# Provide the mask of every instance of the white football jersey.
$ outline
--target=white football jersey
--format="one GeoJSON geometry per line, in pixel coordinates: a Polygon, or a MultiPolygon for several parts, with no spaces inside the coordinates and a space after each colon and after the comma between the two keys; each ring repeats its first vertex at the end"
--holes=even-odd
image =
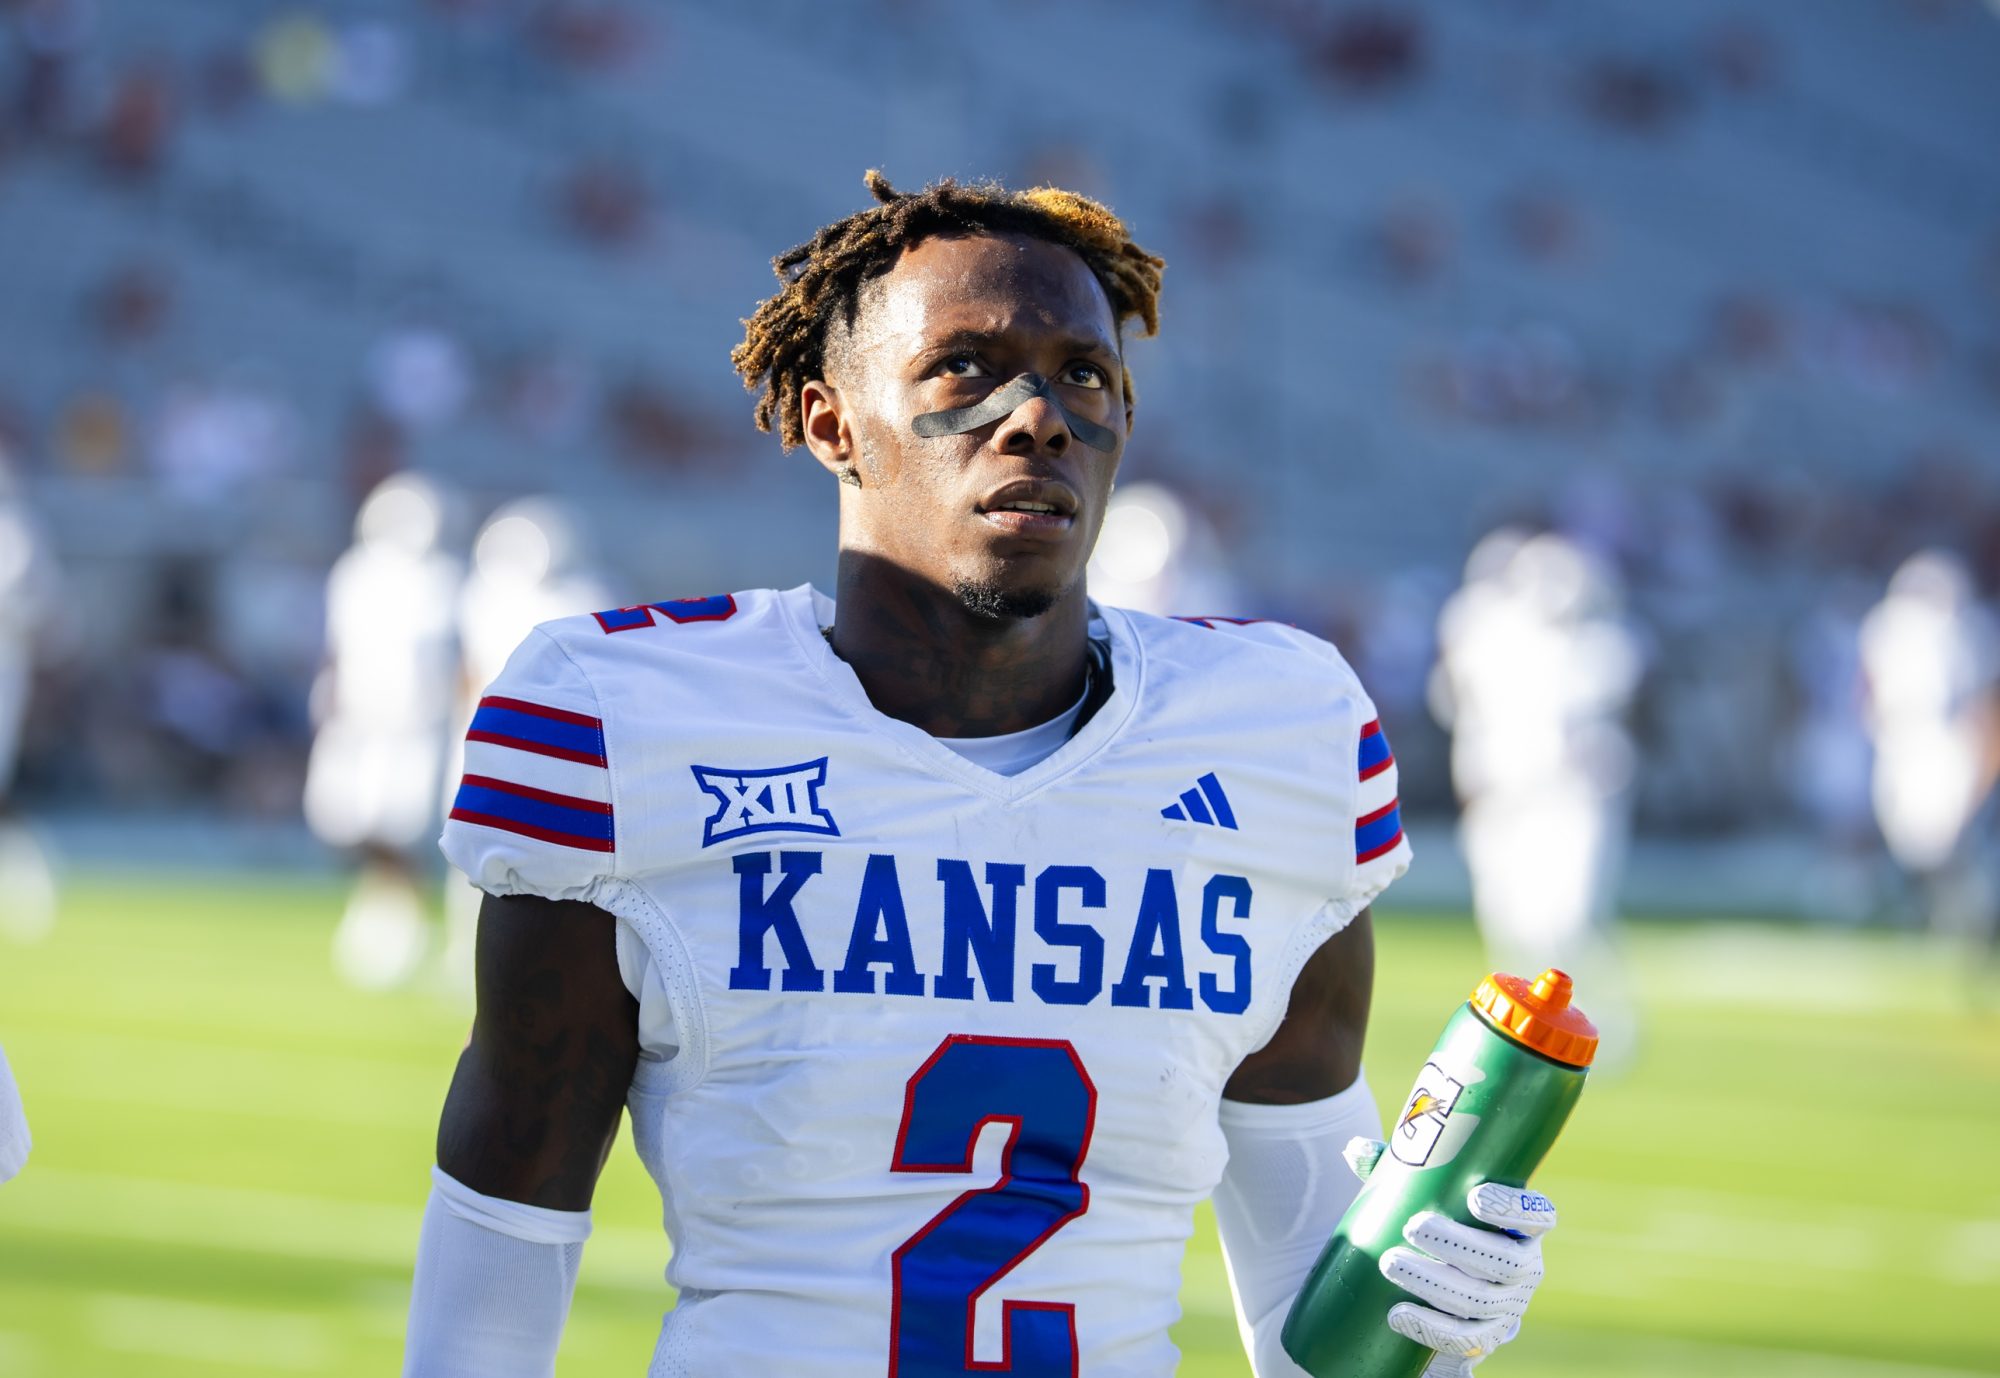
{"type": "Polygon", "coordinates": [[[808,587],[655,604],[544,624],[520,647],[479,707],[443,848],[483,890],[591,901],[620,919],[622,967],[641,1002],[642,1059],[628,1098],[638,1150],[663,1193],[678,1306],[666,1317],[650,1373],[869,1375],[1161,1375],[1174,1371],[1180,1265],[1195,1206],[1216,1187],[1227,1154],[1216,1116],[1224,1081],[1278,1026],[1300,966],[1408,865],[1390,752],[1365,693],[1333,647],[1289,627],[1099,611],[1115,683],[1108,701],[1053,755],[1012,778],[976,767],[915,727],[879,714],[820,634],[833,606],[808,587]]]}
{"type": "Polygon", "coordinates": [[[458,561],[436,553],[414,554],[384,545],[357,544],[337,559],[327,579],[327,648],[331,663],[332,715],[378,731],[437,730],[449,715],[456,662],[453,609],[463,573],[458,561]]]}
{"type": "Polygon", "coordinates": [[[315,734],[305,781],[304,814],[315,834],[332,846],[346,848],[372,842],[401,849],[421,842],[432,825],[441,788],[447,778],[456,664],[452,607],[462,574],[457,562],[439,554],[415,554],[383,544],[359,543],[340,556],[329,575],[327,593],[327,646],[331,664],[322,681],[330,709],[315,734]]]}

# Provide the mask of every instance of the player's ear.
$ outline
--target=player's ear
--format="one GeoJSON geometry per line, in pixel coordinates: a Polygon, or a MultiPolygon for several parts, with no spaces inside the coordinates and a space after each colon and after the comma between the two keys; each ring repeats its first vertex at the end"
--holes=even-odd
{"type": "Polygon", "coordinates": [[[800,407],[805,444],[819,463],[843,482],[856,483],[856,458],[851,429],[842,397],[838,389],[823,380],[811,380],[802,385],[800,407]]]}

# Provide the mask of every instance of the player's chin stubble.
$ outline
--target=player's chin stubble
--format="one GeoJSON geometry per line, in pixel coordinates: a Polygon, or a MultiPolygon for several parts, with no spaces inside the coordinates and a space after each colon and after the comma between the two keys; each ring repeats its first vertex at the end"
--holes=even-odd
{"type": "Polygon", "coordinates": [[[995,583],[961,578],[953,582],[953,592],[964,609],[976,617],[993,621],[1034,619],[1049,611],[1061,597],[1061,590],[1045,588],[1020,589],[1005,587],[995,583]]]}

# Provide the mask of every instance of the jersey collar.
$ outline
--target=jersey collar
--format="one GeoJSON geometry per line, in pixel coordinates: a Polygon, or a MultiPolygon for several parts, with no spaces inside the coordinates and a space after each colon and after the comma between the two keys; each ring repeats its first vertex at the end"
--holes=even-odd
{"type": "Polygon", "coordinates": [[[1144,689],[1144,651],[1128,619],[1120,610],[1091,603],[1089,635],[1109,644],[1112,670],[1109,694],[1074,735],[1050,756],[1015,777],[1002,776],[970,762],[912,724],[887,716],[873,707],[852,668],[834,654],[820,630],[833,624],[835,602],[809,584],[781,592],[777,600],[798,650],[844,712],[884,738],[921,769],[996,800],[1011,802],[1029,797],[1078,768],[1114,741],[1130,718],[1144,689]]]}

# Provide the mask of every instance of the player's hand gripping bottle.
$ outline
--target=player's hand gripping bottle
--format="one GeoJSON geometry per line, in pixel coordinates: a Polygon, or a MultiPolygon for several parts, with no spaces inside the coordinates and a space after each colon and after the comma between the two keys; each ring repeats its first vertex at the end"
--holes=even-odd
{"type": "Polygon", "coordinates": [[[1448,1022],[1388,1139],[1387,1147],[1307,1278],[1283,1326],[1282,1346],[1313,1378],[1419,1378],[1436,1353],[1388,1328],[1387,1312],[1410,1296],[1379,1271],[1382,1253],[1402,1243],[1404,1225],[1420,1211],[1433,1210],[1466,1224],[1476,1224],[1467,1208],[1468,1191],[1488,1180],[1522,1188],[1560,1132],[1582,1088],[1598,1042],[1596,1028],[1570,1001],[1573,983],[1565,973],[1551,969],[1532,982],[1498,972],[1488,977],[1448,1022]]]}

